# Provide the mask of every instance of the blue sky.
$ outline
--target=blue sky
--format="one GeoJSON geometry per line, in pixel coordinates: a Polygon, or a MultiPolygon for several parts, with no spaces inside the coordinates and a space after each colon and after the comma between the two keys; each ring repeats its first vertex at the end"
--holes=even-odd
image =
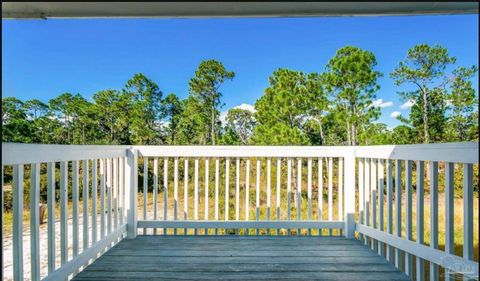
{"type": "MultiPolygon", "coordinates": [[[[183,19],[39,20],[2,20],[2,96],[14,96],[23,100],[35,98],[46,101],[64,92],[79,93],[90,99],[98,90],[111,88],[120,89],[134,73],[141,72],[156,82],[165,94],[173,92],[183,98],[188,95],[188,82],[201,60],[213,58],[222,61],[226,67],[236,73],[235,79],[222,87],[224,106],[221,111],[244,103],[252,104],[261,96],[268,85],[268,77],[276,68],[283,67],[309,72],[321,72],[336,50],[346,45],[354,45],[371,51],[377,56],[378,68],[384,75],[379,81],[381,88],[376,97],[392,105],[382,108],[382,116],[379,121],[393,127],[400,123],[390,116],[395,110],[408,115],[408,109],[400,109],[403,103],[396,91],[408,89],[396,87],[388,75],[405,56],[408,49],[418,43],[441,44],[457,57],[457,65],[478,64],[478,15],[457,15],[453,16],[353,17],[289,18],[223,19],[183,19]]],[[[478,75],[473,83],[478,93],[478,75]]]]}

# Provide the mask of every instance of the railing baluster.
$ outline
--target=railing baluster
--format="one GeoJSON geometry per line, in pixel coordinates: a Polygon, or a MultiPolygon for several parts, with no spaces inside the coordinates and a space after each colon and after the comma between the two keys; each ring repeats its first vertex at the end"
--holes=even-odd
{"type": "MultiPolygon", "coordinates": [[[[147,220],[147,216],[148,196],[148,157],[145,157],[144,155],[143,161],[144,159],[143,174],[143,219],[146,220],[147,220]]],[[[144,228],[143,231],[143,235],[147,234],[147,228],[144,228]]]]}
{"type": "MultiPolygon", "coordinates": [[[[438,247],[438,162],[431,161],[429,166],[430,170],[430,231],[430,247],[437,249],[438,247]]],[[[438,271],[438,265],[430,262],[430,280],[438,280],[439,276],[438,271]]]]}
{"type": "Polygon", "coordinates": [[[84,160],[83,163],[83,192],[82,196],[83,204],[83,251],[84,251],[88,248],[89,242],[89,222],[88,217],[89,219],[89,203],[88,205],[89,197],[89,160],[84,160]]]}
{"type": "Polygon", "coordinates": [[[114,211],[113,212],[114,217],[113,221],[114,229],[116,229],[118,225],[118,158],[114,158],[112,159],[113,163],[113,182],[112,186],[113,192],[113,207],[114,211]]]}
{"type": "MultiPolygon", "coordinates": [[[[195,158],[194,163],[194,220],[198,220],[198,185],[199,181],[198,177],[199,165],[199,159],[197,158],[195,158]]],[[[194,234],[196,235],[198,234],[198,230],[196,227],[194,230],[194,234]]]]}
{"type": "Polygon", "coordinates": [[[60,173],[61,171],[60,180],[60,197],[61,227],[60,231],[61,251],[61,265],[63,265],[67,262],[68,256],[68,236],[67,213],[68,191],[68,162],[64,161],[60,163],[60,173]]]}
{"type": "Polygon", "coordinates": [[[97,189],[97,167],[98,163],[97,159],[93,159],[92,174],[92,244],[95,244],[97,241],[97,189]]]}
{"type": "MultiPolygon", "coordinates": [[[[219,181],[220,177],[219,172],[219,162],[220,162],[219,158],[216,158],[215,161],[215,220],[218,221],[219,219],[219,181]]],[[[216,233],[217,235],[217,231],[216,229],[216,233]]]]}
{"type": "Polygon", "coordinates": [[[55,244],[56,237],[55,230],[55,185],[55,162],[49,162],[47,165],[47,193],[48,215],[48,272],[49,274],[55,270],[55,259],[56,255],[55,244]]]}
{"type": "Polygon", "coordinates": [[[112,232],[112,159],[108,157],[107,162],[107,232],[108,234],[112,232]]]}
{"type": "MultiPolygon", "coordinates": [[[[79,230],[78,216],[79,194],[79,161],[73,161],[72,164],[73,176],[72,181],[72,201],[73,205],[72,212],[72,227],[73,233],[72,237],[73,249],[73,255],[74,259],[78,254],[79,244],[79,238],[78,234],[79,230]]],[[[68,197],[68,192],[67,195],[68,197]]]]}
{"type": "MultiPolygon", "coordinates": [[[[321,221],[323,220],[323,184],[324,186],[323,179],[323,159],[319,157],[318,162],[318,220],[321,221]]],[[[319,236],[322,236],[322,229],[319,229],[319,236]]]]}
{"type": "Polygon", "coordinates": [[[40,280],[40,240],[39,225],[40,221],[39,216],[39,208],[40,186],[40,162],[35,164],[31,164],[31,174],[30,197],[30,238],[31,270],[31,280],[40,280]]]}
{"type": "MultiPolygon", "coordinates": [[[[308,204],[307,219],[310,220],[311,220],[312,210],[312,203],[311,199],[312,195],[312,159],[310,158],[308,158],[307,171],[307,190],[308,204]]],[[[308,232],[309,237],[311,234],[311,230],[309,227],[308,232]]]]}
{"type": "MultiPolygon", "coordinates": [[[[158,202],[158,158],[155,157],[153,163],[153,218],[155,221],[159,218],[157,216],[158,202]]],[[[154,228],[153,233],[155,235],[157,235],[157,228],[154,228]]]]}
{"type": "MultiPolygon", "coordinates": [[[[454,163],[446,162],[445,165],[445,252],[449,254],[454,254],[454,163]]],[[[449,271],[449,268],[445,268],[445,280],[448,281],[454,280],[454,273],[449,271]]]]}
{"type": "MultiPolygon", "coordinates": [[[[163,164],[164,169],[163,174],[164,178],[163,182],[164,204],[164,212],[163,216],[164,220],[168,220],[168,158],[164,158],[164,166],[163,164]]],[[[163,235],[167,234],[167,230],[165,227],[163,230],[163,235]]]]}
{"type": "MultiPolygon", "coordinates": [[[[256,214],[255,218],[258,222],[260,215],[260,207],[259,209],[260,203],[260,161],[257,157],[256,164],[256,214]]],[[[255,230],[256,235],[258,235],[258,229],[255,230]]]]}
{"type": "MultiPolygon", "coordinates": [[[[246,189],[246,193],[245,210],[245,221],[249,221],[249,201],[250,177],[250,159],[247,159],[246,162],[246,186],[245,184],[246,189]]],[[[248,231],[247,229],[247,233],[248,235],[248,231]]]]}
{"type": "MultiPolygon", "coordinates": [[[[339,158],[338,175],[338,219],[339,221],[343,221],[344,220],[343,209],[343,163],[343,158],[339,158]]],[[[339,230],[341,236],[342,235],[343,235],[342,229],[339,230]]]]}
{"type": "MultiPolygon", "coordinates": [[[[267,220],[270,221],[271,201],[271,160],[269,157],[267,160],[267,215],[267,220]]],[[[270,234],[270,229],[267,229],[267,232],[269,236],[270,234]]]]}
{"type": "MultiPolygon", "coordinates": [[[[371,225],[370,220],[370,203],[371,197],[370,193],[371,189],[370,178],[370,163],[371,159],[366,158],[368,159],[365,159],[364,168],[364,185],[365,191],[364,195],[365,213],[365,225],[369,226],[371,225]]],[[[365,245],[370,246],[371,244],[372,238],[370,237],[365,237],[365,245]]]]}
{"type": "MultiPolygon", "coordinates": [[[[372,226],[373,228],[377,228],[377,200],[376,202],[377,196],[377,175],[376,173],[377,171],[375,159],[371,159],[370,163],[371,167],[370,171],[371,171],[371,194],[372,216],[372,226]]],[[[372,237],[372,248],[374,252],[378,252],[378,243],[372,237]]]]}
{"type": "MultiPolygon", "coordinates": [[[[301,194],[302,176],[302,160],[300,157],[297,161],[297,194],[296,199],[297,199],[296,203],[297,209],[297,221],[299,221],[301,220],[302,200],[301,194]]],[[[297,236],[300,235],[300,229],[297,229],[297,236]]]]}
{"type": "MultiPolygon", "coordinates": [[[[239,220],[240,210],[240,158],[237,157],[236,160],[236,179],[235,200],[235,220],[237,221],[239,220]]],[[[237,233],[238,235],[238,231],[237,229],[237,233]]]]}
{"type": "MultiPolygon", "coordinates": [[[[331,221],[333,220],[333,160],[330,156],[330,158],[328,158],[328,220],[331,221]]],[[[332,233],[332,229],[329,229],[329,234],[331,237],[332,233]]]]}
{"type": "MultiPolygon", "coordinates": [[[[187,158],[184,161],[184,220],[187,220],[188,218],[188,164],[189,162],[187,158]]],[[[187,230],[188,229],[184,228],[184,235],[187,235],[187,230]]]]}
{"type": "MultiPolygon", "coordinates": [[[[463,164],[463,227],[464,231],[463,240],[463,257],[469,260],[473,260],[473,256],[474,252],[473,243],[474,236],[473,235],[473,223],[474,219],[473,212],[473,164],[463,164]]],[[[464,280],[469,278],[468,277],[464,277],[464,280]]]]}
{"type": "MultiPolygon", "coordinates": [[[[292,162],[291,158],[288,158],[287,161],[287,220],[290,220],[291,218],[291,184],[292,162]]],[[[288,229],[288,235],[290,235],[290,229],[288,229]]]]}
{"type": "MultiPolygon", "coordinates": [[[[364,224],[364,219],[365,215],[364,210],[365,205],[364,190],[364,159],[360,157],[359,162],[358,176],[359,202],[358,200],[359,208],[359,220],[360,224],[364,224]]],[[[364,236],[366,235],[360,235],[360,241],[365,242],[366,237],[364,236]]]]}
{"type": "MultiPolygon", "coordinates": [[[[220,178],[219,171],[219,162],[220,162],[219,158],[216,158],[215,161],[215,197],[214,201],[215,207],[215,220],[218,221],[219,219],[219,182],[220,178]]],[[[215,229],[215,235],[219,234],[218,233],[218,229],[216,227],[215,229]]]]}
{"type": "MultiPolygon", "coordinates": [[[[401,180],[402,164],[401,160],[395,160],[395,205],[396,223],[395,227],[397,236],[400,237],[402,236],[402,193],[401,180]]],[[[401,251],[397,247],[395,250],[396,259],[395,257],[395,265],[398,269],[402,270],[403,264],[402,266],[401,251]]]]}
{"type": "MultiPolygon", "coordinates": [[[[411,241],[413,237],[412,236],[412,191],[413,193],[412,186],[412,161],[406,159],[405,164],[405,176],[406,210],[406,239],[411,241]]],[[[413,270],[412,257],[409,253],[405,253],[405,273],[409,276],[413,276],[413,270]]]]}
{"type": "Polygon", "coordinates": [[[13,242],[13,280],[17,281],[24,280],[23,263],[23,192],[24,170],[24,165],[14,165],[13,168],[13,224],[12,226],[13,230],[13,234],[12,238],[13,242]]]}
{"type": "MultiPolygon", "coordinates": [[[[204,219],[207,220],[209,219],[209,160],[207,157],[205,160],[205,200],[204,204],[205,208],[204,213],[204,219]]],[[[208,235],[208,229],[205,229],[205,235],[208,235]]]]}
{"type": "MultiPolygon", "coordinates": [[[[277,187],[276,194],[276,218],[278,222],[280,219],[280,214],[281,194],[281,159],[279,158],[277,158],[277,176],[276,183],[277,187]]],[[[280,233],[280,229],[277,229],[277,230],[276,234],[279,235],[280,233]]]]}
{"type": "Polygon", "coordinates": [[[125,186],[124,182],[125,178],[124,169],[125,165],[124,162],[124,158],[119,158],[119,200],[120,204],[119,208],[120,214],[120,225],[123,225],[125,212],[125,201],[124,197],[125,193],[125,186]]]}
{"type": "Polygon", "coordinates": [[[226,161],[226,167],[225,171],[226,175],[225,182],[225,220],[228,221],[229,219],[229,172],[230,164],[230,160],[227,156],[226,161]]]}
{"type": "MultiPolygon", "coordinates": [[[[178,157],[175,157],[174,162],[174,220],[177,221],[178,219],[178,157]]],[[[174,235],[177,235],[177,228],[175,228],[174,231],[174,235]]]]}
{"type": "MultiPolygon", "coordinates": [[[[384,232],[384,174],[383,159],[378,159],[378,179],[379,201],[379,229],[384,232]]],[[[379,249],[378,254],[382,256],[383,258],[385,255],[385,251],[383,242],[379,242],[379,249]]]]}
{"type": "Polygon", "coordinates": [[[100,198],[101,196],[100,202],[101,200],[100,209],[100,221],[101,219],[100,226],[100,237],[102,240],[105,235],[105,199],[106,195],[105,178],[105,159],[100,159],[100,198]]]}
{"type": "MultiPolygon", "coordinates": [[[[392,205],[393,187],[392,166],[392,160],[388,159],[387,159],[386,163],[387,173],[387,178],[386,182],[387,184],[387,232],[390,234],[394,233],[393,232],[393,214],[392,205]]],[[[386,249],[386,253],[387,259],[388,261],[392,262],[393,249],[391,246],[387,245],[386,249]]]]}
{"type": "MultiPolygon", "coordinates": [[[[417,161],[416,170],[417,179],[416,190],[416,196],[417,200],[416,204],[417,208],[417,212],[416,217],[417,217],[416,226],[416,242],[422,246],[424,242],[424,161],[417,161]]],[[[416,281],[424,280],[424,262],[422,258],[416,257],[416,281]]]]}

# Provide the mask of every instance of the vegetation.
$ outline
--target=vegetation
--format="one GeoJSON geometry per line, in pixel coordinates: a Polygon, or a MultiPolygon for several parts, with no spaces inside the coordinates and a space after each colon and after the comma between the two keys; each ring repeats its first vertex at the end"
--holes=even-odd
{"type": "Polygon", "coordinates": [[[376,94],[379,90],[378,80],[383,74],[376,70],[377,62],[374,53],[352,46],[340,48],[326,66],[323,72],[311,73],[288,69],[276,69],[269,78],[269,84],[264,93],[256,102],[254,112],[246,109],[234,108],[228,112],[225,124],[220,121],[220,110],[223,106],[221,86],[235,77],[235,72],[226,69],[222,63],[212,59],[201,62],[189,83],[189,96],[182,100],[172,93],[164,97],[160,87],[153,81],[141,73],[135,74],[122,89],[106,89],[95,93],[91,102],[79,94],[63,93],[45,103],[37,99],[22,101],[13,97],[5,97],[2,101],[2,142],[67,144],[188,144],[339,145],[398,144],[467,141],[478,141],[478,97],[471,81],[478,70],[477,66],[455,66],[456,60],[443,46],[420,44],[408,50],[407,55],[390,74],[396,85],[412,86],[409,91],[398,92],[404,101],[412,105],[409,115],[396,117],[405,124],[392,129],[379,122],[380,108],[375,103],[376,94]]]}

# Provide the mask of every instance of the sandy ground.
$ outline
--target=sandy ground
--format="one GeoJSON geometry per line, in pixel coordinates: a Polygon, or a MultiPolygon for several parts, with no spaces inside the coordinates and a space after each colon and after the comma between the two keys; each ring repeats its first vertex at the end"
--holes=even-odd
{"type": "MultiPolygon", "coordinates": [[[[40,225],[40,272],[41,278],[46,277],[48,272],[48,234],[47,223],[40,225]]],[[[4,235],[4,280],[13,280],[13,247],[12,234],[4,235]]],[[[30,244],[30,230],[28,222],[24,224],[23,245],[23,249],[24,280],[31,280],[30,244]]],[[[55,240],[56,262],[56,267],[57,269],[61,266],[60,249],[60,221],[57,217],[55,224],[55,240]]],[[[72,260],[73,256],[73,222],[72,217],[68,217],[68,261],[72,260]]],[[[79,226],[78,237],[79,235],[78,244],[79,254],[83,253],[83,215],[79,215],[78,222],[79,226]]],[[[89,221],[89,246],[92,246],[92,218],[90,214],[89,221]]],[[[100,217],[97,213],[97,240],[100,236],[100,217]]],[[[163,215],[163,204],[158,203],[158,213],[160,219],[163,215]]],[[[153,210],[149,208],[147,216],[153,218],[153,210]]],[[[112,229],[113,227],[113,213],[112,215],[112,229]]],[[[106,217],[105,218],[105,224],[107,224],[106,217]]],[[[126,222],[126,217],[123,221],[126,222]]]]}

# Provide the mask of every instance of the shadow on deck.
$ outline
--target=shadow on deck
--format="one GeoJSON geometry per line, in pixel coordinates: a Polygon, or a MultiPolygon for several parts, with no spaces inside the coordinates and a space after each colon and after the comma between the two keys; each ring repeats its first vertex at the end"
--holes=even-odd
{"type": "Polygon", "coordinates": [[[231,279],[242,280],[406,280],[410,280],[405,274],[397,270],[383,258],[379,256],[358,241],[337,237],[247,237],[237,236],[233,237],[217,236],[202,237],[196,236],[139,236],[133,240],[124,239],[77,275],[73,280],[77,281],[86,280],[206,280],[231,279]]]}

